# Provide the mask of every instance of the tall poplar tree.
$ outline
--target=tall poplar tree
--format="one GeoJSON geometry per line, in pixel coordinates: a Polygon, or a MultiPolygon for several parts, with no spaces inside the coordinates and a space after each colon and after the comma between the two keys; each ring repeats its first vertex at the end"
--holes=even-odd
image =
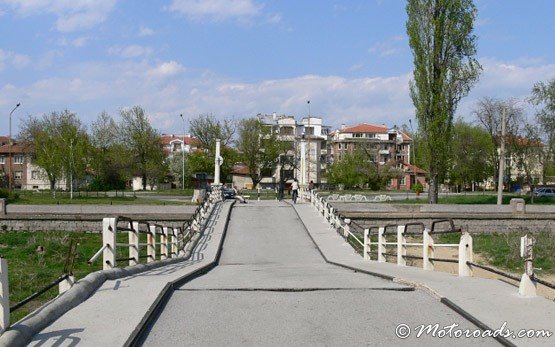
{"type": "Polygon", "coordinates": [[[455,111],[461,98],[466,96],[478,78],[482,68],[474,56],[476,52],[476,36],[472,33],[477,11],[472,0],[408,0],[406,8],[408,18],[406,26],[414,61],[413,79],[410,83],[410,95],[414,103],[419,129],[425,139],[423,149],[426,153],[429,185],[429,203],[437,203],[439,183],[444,178],[449,162],[451,133],[455,111]]]}

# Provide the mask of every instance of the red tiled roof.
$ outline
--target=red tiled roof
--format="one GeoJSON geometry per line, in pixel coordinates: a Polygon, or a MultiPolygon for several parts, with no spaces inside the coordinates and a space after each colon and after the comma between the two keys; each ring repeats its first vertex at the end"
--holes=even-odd
{"type": "Polygon", "coordinates": [[[161,143],[164,145],[169,145],[171,142],[176,140],[181,141],[185,140],[185,144],[190,145],[195,144],[199,144],[199,141],[195,138],[192,137],[188,135],[182,136],[184,135],[175,135],[171,134],[173,135],[162,135],[161,138],[161,143]]]}
{"type": "Polygon", "coordinates": [[[232,173],[238,175],[249,175],[249,171],[248,167],[244,164],[235,164],[233,168],[232,173]]]}
{"type": "MultiPolygon", "coordinates": [[[[21,144],[13,144],[11,147],[11,153],[14,154],[19,154],[28,152],[28,147],[21,144]]],[[[10,149],[8,144],[4,144],[6,145],[0,146],[0,154],[8,154],[10,153],[10,149]]]]}
{"type": "Polygon", "coordinates": [[[403,141],[412,141],[412,138],[411,138],[405,133],[401,131],[403,141]]]}
{"type": "Polygon", "coordinates": [[[340,133],[385,133],[389,130],[386,126],[380,125],[376,125],[364,123],[355,126],[346,128],[339,130],[340,133]]]}
{"type": "Polygon", "coordinates": [[[426,174],[426,171],[414,165],[403,162],[402,164],[407,168],[409,172],[413,172],[417,174],[426,174]]]}

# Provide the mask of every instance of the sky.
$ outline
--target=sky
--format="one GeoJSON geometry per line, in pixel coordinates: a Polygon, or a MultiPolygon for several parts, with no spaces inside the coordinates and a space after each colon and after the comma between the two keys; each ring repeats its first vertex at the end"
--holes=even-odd
{"type": "MultiPolygon", "coordinates": [[[[271,113],[294,115],[298,120],[308,115],[322,117],[327,125],[337,128],[342,124],[353,125],[365,122],[390,126],[414,123],[414,108],[408,92],[413,66],[405,25],[406,21],[405,1],[398,0],[93,0],[0,0],[0,134],[8,134],[9,114],[18,102],[22,104],[13,114],[12,133],[17,134],[20,122],[29,115],[37,116],[67,109],[76,113],[87,127],[105,110],[117,120],[120,109],[137,105],[145,109],[154,127],[164,134],[188,132],[189,120],[203,114],[211,114],[218,119],[229,118],[241,119],[271,113]]],[[[478,12],[475,28],[478,48],[477,57],[484,68],[479,81],[459,105],[456,115],[473,122],[472,111],[480,97],[517,98],[531,115],[534,111],[526,102],[534,83],[555,78],[555,0],[475,0],[478,12]]]]}

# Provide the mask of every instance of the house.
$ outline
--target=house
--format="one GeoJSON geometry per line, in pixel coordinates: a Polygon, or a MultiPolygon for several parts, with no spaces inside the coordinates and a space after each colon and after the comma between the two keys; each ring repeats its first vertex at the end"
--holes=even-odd
{"type": "Polygon", "coordinates": [[[164,152],[169,156],[174,155],[177,153],[181,154],[183,150],[186,153],[190,153],[193,151],[198,150],[199,142],[189,134],[185,135],[186,134],[163,134],[161,137],[161,143],[163,147],[164,152]]]}
{"type": "Polygon", "coordinates": [[[8,188],[10,184],[9,179],[11,174],[11,187],[15,189],[29,190],[34,189],[50,189],[50,184],[43,169],[32,163],[32,157],[30,153],[29,146],[12,141],[12,147],[9,146],[9,138],[5,136],[0,136],[0,187],[8,188]],[[11,166],[10,164],[11,157],[11,166]]]}

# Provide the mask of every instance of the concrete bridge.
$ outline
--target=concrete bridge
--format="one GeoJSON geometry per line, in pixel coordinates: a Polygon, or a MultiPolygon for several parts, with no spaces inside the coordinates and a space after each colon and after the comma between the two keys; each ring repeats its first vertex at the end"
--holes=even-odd
{"type": "MultiPolygon", "coordinates": [[[[406,342],[417,345],[555,345],[555,336],[513,338],[512,334],[542,331],[555,334],[555,303],[542,297],[525,298],[518,296],[518,288],[504,282],[471,277],[459,277],[450,274],[365,260],[334,231],[330,229],[311,204],[270,201],[252,201],[247,204],[236,204],[226,201],[218,204],[206,223],[204,233],[188,259],[122,278],[106,281],[88,297],[81,298],[82,302],[45,327],[38,324],[41,314],[52,314],[47,306],[15,325],[0,338],[1,345],[59,346],[101,346],[140,345],[150,346],[213,345],[397,345],[406,342]]],[[[65,293],[57,300],[63,302],[65,293]]]]}

